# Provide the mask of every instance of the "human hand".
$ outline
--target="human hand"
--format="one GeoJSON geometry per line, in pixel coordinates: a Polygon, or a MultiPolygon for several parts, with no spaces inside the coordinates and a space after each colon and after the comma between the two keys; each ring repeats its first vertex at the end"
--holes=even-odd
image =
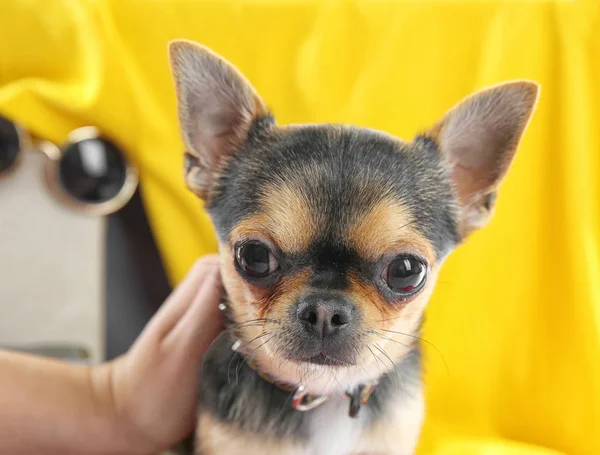
{"type": "Polygon", "coordinates": [[[175,290],[151,320],[128,352],[113,362],[99,366],[93,373],[95,382],[106,388],[115,413],[117,422],[126,433],[137,453],[155,453],[168,448],[186,437],[193,430],[197,400],[197,374],[202,357],[212,341],[222,328],[222,322],[218,308],[220,297],[220,281],[217,255],[202,258],[193,267],[184,280],[175,290]]]}

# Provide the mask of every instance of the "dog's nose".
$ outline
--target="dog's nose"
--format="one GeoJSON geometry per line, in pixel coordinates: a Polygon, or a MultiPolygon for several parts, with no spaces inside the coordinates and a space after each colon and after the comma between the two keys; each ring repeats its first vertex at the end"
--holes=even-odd
{"type": "Polygon", "coordinates": [[[297,315],[298,319],[304,327],[306,331],[313,335],[323,339],[331,336],[349,327],[355,318],[355,309],[354,305],[343,298],[338,296],[333,297],[318,295],[309,295],[299,302],[297,309],[297,315]]]}

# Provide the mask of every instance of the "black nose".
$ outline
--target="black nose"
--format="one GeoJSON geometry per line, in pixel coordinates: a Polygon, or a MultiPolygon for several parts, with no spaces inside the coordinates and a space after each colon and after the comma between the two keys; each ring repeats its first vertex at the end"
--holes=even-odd
{"type": "Polygon", "coordinates": [[[349,327],[354,319],[355,313],[354,305],[342,298],[337,296],[333,297],[328,297],[317,295],[305,297],[298,305],[297,310],[297,317],[304,327],[306,331],[321,338],[329,337],[349,327]]]}

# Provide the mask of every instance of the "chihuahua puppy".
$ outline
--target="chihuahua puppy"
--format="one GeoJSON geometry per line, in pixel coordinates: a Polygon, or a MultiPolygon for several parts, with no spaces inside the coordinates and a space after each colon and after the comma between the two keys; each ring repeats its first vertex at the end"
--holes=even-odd
{"type": "Polygon", "coordinates": [[[424,412],[421,381],[419,335],[424,310],[445,257],[471,233],[485,225],[492,216],[499,184],[508,170],[538,99],[538,84],[526,81],[508,82],[474,94],[454,107],[434,126],[408,142],[376,130],[331,124],[279,126],[253,87],[232,65],[205,47],[184,40],[170,43],[170,59],[177,93],[179,117],[185,145],[185,179],[189,188],[203,200],[218,235],[226,300],[222,305],[228,328],[216,339],[203,362],[195,453],[199,455],[273,454],[340,455],[409,455],[415,452],[424,412]]]}

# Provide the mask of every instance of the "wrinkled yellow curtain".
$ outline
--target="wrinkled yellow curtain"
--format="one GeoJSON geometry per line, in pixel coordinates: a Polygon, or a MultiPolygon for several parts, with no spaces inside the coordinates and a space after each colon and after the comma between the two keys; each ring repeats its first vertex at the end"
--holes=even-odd
{"type": "Polygon", "coordinates": [[[435,347],[427,344],[427,387],[428,415],[420,451],[421,455],[600,454],[600,4],[596,1],[397,1],[233,0],[229,1],[39,0],[2,0],[0,7],[0,112],[50,140],[60,141],[75,127],[92,123],[123,146],[141,172],[141,186],[153,228],[172,282],[177,283],[197,256],[215,251],[216,244],[209,221],[198,200],[185,190],[182,179],[182,148],[177,127],[174,94],[167,61],[166,43],[181,36],[207,44],[233,62],[247,75],[282,122],[347,122],[386,130],[407,139],[434,122],[447,108],[472,91],[507,79],[530,78],[543,84],[540,105],[501,193],[495,219],[487,229],[476,234],[447,261],[428,312],[425,336],[435,347]]]}

